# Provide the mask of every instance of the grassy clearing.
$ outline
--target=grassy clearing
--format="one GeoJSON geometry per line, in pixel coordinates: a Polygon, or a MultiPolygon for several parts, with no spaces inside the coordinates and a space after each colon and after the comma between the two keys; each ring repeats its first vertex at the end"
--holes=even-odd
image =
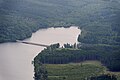
{"type": "Polygon", "coordinates": [[[48,76],[49,80],[85,80],[85,78],[92,76],[97,76],[103,74],[113,74],[117,75],[118,79],[119,80],[120,80],[120,72],[112,72],[108,71],[106,67],[102,66],[102,64],[100,62],[96,61],[87,61],[80,63],[76,63],[62,64],[45,64],[46,67],[48,72],[48,76]]]}
{"type": "Polygon", "coordinates": [[[87,61],[80,63],[76,63],[62,64],[45,64],[46,67],[48,72],[48,76],[49,80],[83,80],[88,77],[93,76],[97,76],[101,74],[105,73],[106,69],[104,66],[102,66],[100,62],[96,61],[87,61]]]}

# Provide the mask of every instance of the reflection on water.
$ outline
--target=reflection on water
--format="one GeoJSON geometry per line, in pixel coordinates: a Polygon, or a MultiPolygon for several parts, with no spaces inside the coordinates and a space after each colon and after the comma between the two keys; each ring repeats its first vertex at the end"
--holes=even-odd
{"type": "MultiPolygon", "coordinates": [[[[33,59],[40,51],[44,49],[44,47],[34,46],[35,45],[30,45],[19,43],[2,43],[4,44],[0,44],[0,80],[33,80],[33,76],[34,72],[33,71],[33,67],[31,63],[31,62],[33,59]]],[[[42,29],[38,31],[35,33],[32,34],[34,35],[30,38],[25,40],[26,41],[49,45],[55,43],[60,43],[62,46],[64,43],[68,43],[72,44],[76,42],[77,40],[78,35],[80,34],[80,30],[76,27],[71,27],[69,28],[54,28],[42,29]]]]}

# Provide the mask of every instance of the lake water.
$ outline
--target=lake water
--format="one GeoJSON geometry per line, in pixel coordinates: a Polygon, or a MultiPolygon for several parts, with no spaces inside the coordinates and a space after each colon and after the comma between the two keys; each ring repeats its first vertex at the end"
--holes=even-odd
{"type": "MultiPolygon", "coordinates": [[[[16,43],[6,43],[0,44],[0,80],[33,80],[34,70],[33,70],[34,68],[32,64],[31,63],[31,62],[34,58],[40,51],[44,49],[44,47],[37,46],[24,44],[15,42],[16,43]]],[[[49,45],[55,43],[60,43],[62,46],[64,43],[68,43],[72,44],[76,42],[77,42],[77,38],[81,31],[76,27],[73,26],[69,28],[55,28],[41,29],[39,30],[35,33],[33,33],[32,37],[28,39],[24,40],[25,41],[33,42],[36,43],[45,44],[49,45]]]]}

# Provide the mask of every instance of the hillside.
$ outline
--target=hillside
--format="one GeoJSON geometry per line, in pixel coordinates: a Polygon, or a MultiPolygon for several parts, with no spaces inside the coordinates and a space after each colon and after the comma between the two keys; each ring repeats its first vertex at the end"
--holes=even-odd
{"type": "MultiPolygon", "coordinates": [[[[0,0],[0,42],[3,42],[14,41],[18,39],[24,39],[31,36],[32,34],[32,32],[34,32],[40,28],[44,28],[52,26],[54,26],[53,23],[56,24],[58,23],[54,21],[56,21],[60,22],[58,20],[62,15],[59,14],[63,14],[66,12],[60,12],[68,9],[61,10],[64,8],[62,7],[63,8],[59,7],[61,8],[58,7],[63,5],[57,4],[59,5],[57,5],[55,0],[52,2],[45,0],[33,0],[35,1],[31,0],[0,0]],[[59,11],[56,11],[57,10],[59,11]],[[58,19],[55,19],[56,18],[58,19]]],[[[58,26],[60,26],[59,24],[58,26]]]]}
{"type": "Polygon", "coordinates": [[[96,43],[98,42],[103,43],[111,43],[116,42],[114,43],[118,44],[119,38],[116,36],[120,36],[119,35],[117,32],[119,32],[119,14],[120,10],[119,5],[120,4],[119,0],[83,0],[63,0],[65,1],[57,0],[13,0],[0,0],[0,42],[3,42],[14,41],[17,39],[24,39],[31,36],[32,32],[34,32],[39,29],[53,26],[55,27],[62,26],[68,26],[73,25],[80,26],[84,31],[85,28],[85,32],[89,34],[90,35],[83,35],[86,37],[82,38],[78,38],[79,41],[87,43],[86,39],[91,38],[93,39],[89,39],[89,43],[93,42],[96,43]],[[91,28],[93,32],[93,27],[95,32],[98,32],[97,35],[101,35],[100,36],[94,39],[92,35],[94,35],[94,33],[91,33],[91,28]],[[113,41],[113,37],[114,39],[115,37],[116,41],[113,41]],[[100,30],[104,30],[107,32],[102,31],[100,30]],[[106,37],[107,34],[107,39],[106,37]],[[97,40],[100,39],[99,41],[97,40]]]}

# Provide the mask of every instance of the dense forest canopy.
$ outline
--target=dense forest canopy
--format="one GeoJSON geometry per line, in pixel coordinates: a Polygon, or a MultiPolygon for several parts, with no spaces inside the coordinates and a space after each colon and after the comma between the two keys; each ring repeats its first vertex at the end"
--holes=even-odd
{"type": "MultiPolygon", "coordinates": [[[[119,0],[62,0],[64,1],[58,0],[0,0],[0,42],[13,41],[14,41],[17,39],[25,39],[26,37],[30,37],[32,33],[40,28],[42,28],[54,26],[54,27],[61,26],[67,26],[74,25],[78,26],[83,27],[88,30],[92,29],[93,27],[95,30],[99,30],[100,33],[96,33],[101,36],[102,34],[113,36],[112,38],[115,38],[117,42],[118,40],[119,42],[119,38],[116,39],[116,35],[118,35],[115,31],[113,32],[112,30],[120,30],[119,27],[119,16],[120,10],[119,6],[120,2],[119,0]],[[102,30],[106,30],[107,28],[107,32],[101,31],[102,30]]],[[[101,41],[96,40],[95,43],[97,42],[101,42],[106,41],[106,37],[105,35],[101,41]]],[[[107,41],[110,43],[113,42],[111,38],[112,37],[107,36],[108,39],[111,39],[111,41],[107,41]]],[[[85,38],[83,39],[79,39],[80,41],[85,42],[87,38],[85,38]]],[[[86,32],[92,35],[92,33],[88,31],[86,32]]],[[[95,40],[93,40],[89,42],[93,42],[95,40]]],[[[92,36],[87,35],[86,37],[88,36],[90,37],[92,36]]],[[[97,39],[101,38],[102,37],[98,37],[97,39]]]]}

